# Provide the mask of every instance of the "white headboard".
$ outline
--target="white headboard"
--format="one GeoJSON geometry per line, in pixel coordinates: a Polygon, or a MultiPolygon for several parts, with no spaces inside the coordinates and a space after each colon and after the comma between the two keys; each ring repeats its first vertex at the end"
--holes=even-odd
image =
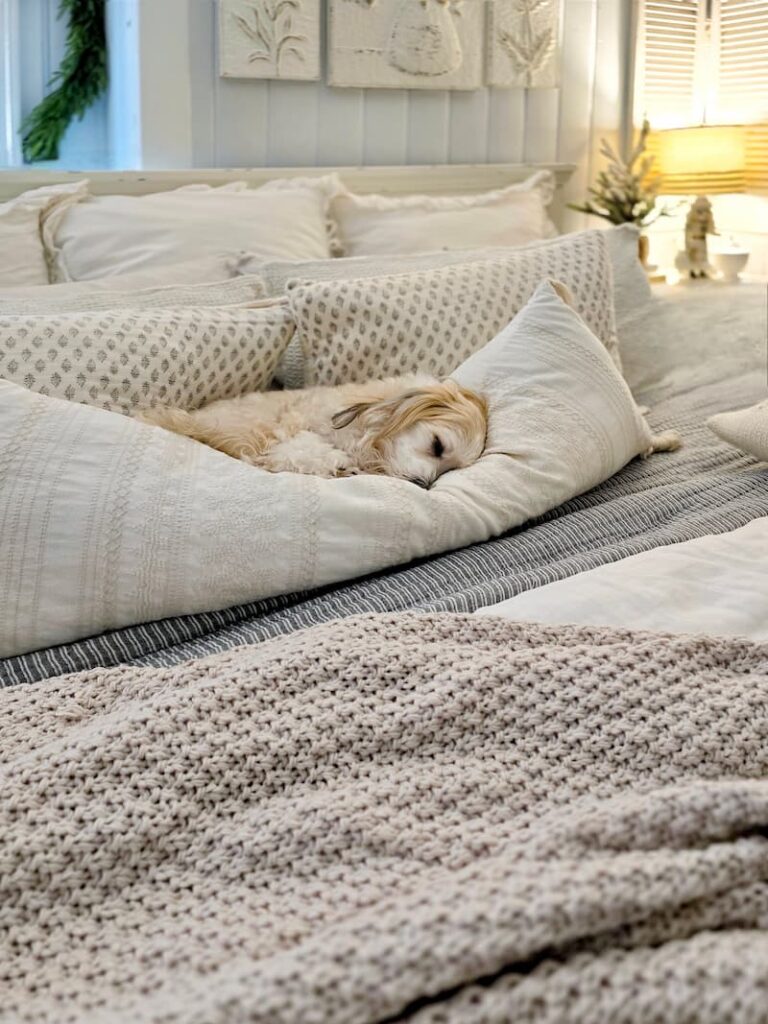
{"type": "Polygon", "coordinates": [[[0,202],[12,198],[26,190],[53,184],[89,179],[92,192],[96,194],[128,194],[137,195],[167,190],[194,183],[218,185],[233,181],[244,180],[254,187],[276,178],[321,175],[336,171],[353,191],[396,194],[413,193],[440,194],[464,194],[494,189],[523,180],[537,170],[548,169],[554,173],[557,185],[555,200],[551,208],[552,219],[558,224],[562,210],[561,188],[576,168],[571,164],[495,164],[318,168],[258,168],[121,171],[0,171],[0,202]]]}

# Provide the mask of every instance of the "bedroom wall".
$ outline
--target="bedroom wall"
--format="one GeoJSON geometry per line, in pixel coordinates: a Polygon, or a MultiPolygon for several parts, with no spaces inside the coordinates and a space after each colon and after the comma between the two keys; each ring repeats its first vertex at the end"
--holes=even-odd
{"type": "MultiPolygon", "coordinates": [[[[579,168],[568,186],[569,198],[581,198],[594,170],[594,153],[600,135],[619,131],[627,61],[628,27],[632,0],[563,0],[561,89],[542,90],[480,90],[468,92],[332,89],[321,83],[221,80],[216,69],[216,0],[107,0],[111,58],[110,93],[68,131],[58,165],[70,168],[131,167],[282,166],[364,164],[527,162],[574,162],[579,168]]],[[[56,18],[59,0],[0,0],[0,8],[16,9],[19,94],[22,115],[39,101],[63,51],[65,28],[56,18]]],[[[571,227],[584,223],[580,214],[570,214],[571,227]]]]}
{"type": "Polygon", "coordinates": [[[216,67],[216,0],[108,0],[114,66],[111,117],[117,163],[123,166],[271,166],[517,162],[574,162],[580,166],[569,187],[572,197],[581,197],[592,171],[592,156],[599,134],[619,131],[631,0],[565,0],[562,24],[562,88],[546,90],[480,90],[468,92],[337,89],[318,83],[220,79],[216,67]],[[126,152],[124,124],[138,108],[138,132],[126,152]]]}

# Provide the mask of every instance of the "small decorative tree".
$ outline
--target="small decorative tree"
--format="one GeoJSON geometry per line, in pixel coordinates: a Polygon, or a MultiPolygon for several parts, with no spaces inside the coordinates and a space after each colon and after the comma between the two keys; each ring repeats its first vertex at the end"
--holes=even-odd
{"type": "Polygon", "coordinates": [[[598,174],[595,186],[588,189],[589,199],[580,204],[572,203],[567,205],[574,210],[598,216],[615,224],[632,223],[642,227],[648,226],[659,217],[668,215],[673,211],[667,205],[657,206],[660,176],[653,173],[654,156],[647,154],[647,141],[650,130],[649,122],[645,119],[638,139],[627,160],[622,160],[613,148],[605,139],[601,140],[600,152],[608,161],[608,167],[598,174]]]}

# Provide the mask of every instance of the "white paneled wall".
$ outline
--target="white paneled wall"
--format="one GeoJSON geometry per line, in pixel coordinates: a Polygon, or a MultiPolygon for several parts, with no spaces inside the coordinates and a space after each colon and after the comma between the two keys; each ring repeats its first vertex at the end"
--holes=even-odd
{"type": "MultiPolygon", "coordinates": [[[[571,197],[580,199],[593,170],[593,156],[599,134],[616,133],[620,126],[631,0],[562,0],[562,87],[556,90],[484,89],[468,92],[337,89],[318,83],[220,79],[216,65],[216,0],[108,0],[112,82],[109,96],[68,132],[61,163],[75,167],[124,166],[295,166],[367,164],[524,162],[573,162],[580,166],[570,186],[571,197]]],[[[62,53],[64,26],[54,18],[59,0],[0,0],[18,6],[23,70],[19,93],[24,112],[37,102],[62,53]]]]}
{"type": "Polygon", "coordinates": [[[322,83],[274,82],[222,79],[217,75],[215,0],[191,0],[189,29],[191,68],[192,151],[190,155],[192,166],[394,164],[414,163],[575,162],[580,167],[570,187],[573,197],[581,197],[591,174],[597,135],[619,131],[631,0],[563,0],[562,37],[562,85],[559,90],[485,89],[469,92],[333,89],[322,83]]]}

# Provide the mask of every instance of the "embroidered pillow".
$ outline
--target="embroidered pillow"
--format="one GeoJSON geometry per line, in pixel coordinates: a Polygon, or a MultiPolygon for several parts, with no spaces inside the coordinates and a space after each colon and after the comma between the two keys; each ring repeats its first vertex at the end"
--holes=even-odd
{"type": "Polygon", "coordinates": [[[278,361],[290,340],[295,326],[286,304],[273,302],[263,307],[93,311],[43,316],[0,316],[0,377],[42,394],[124,413],[161,403],[193,409],[211,401],[269,387],[278,361]]]}
{"type": "Polygon", "coordinates": [[[332,385],[421,371],[443,377],[490,340],[523,307],[543,279],[557,278],[570,288],[579,314],[605,347],[615,364],[620,367],[615,326],[611,264],[603,231],[590,231],[577,236],[570,246],[564,238],[552,244],[507,251],[496,258],[404,274],[346,280],[295,284],[287,290],[304,358],[305,385],[332,385]]]}

